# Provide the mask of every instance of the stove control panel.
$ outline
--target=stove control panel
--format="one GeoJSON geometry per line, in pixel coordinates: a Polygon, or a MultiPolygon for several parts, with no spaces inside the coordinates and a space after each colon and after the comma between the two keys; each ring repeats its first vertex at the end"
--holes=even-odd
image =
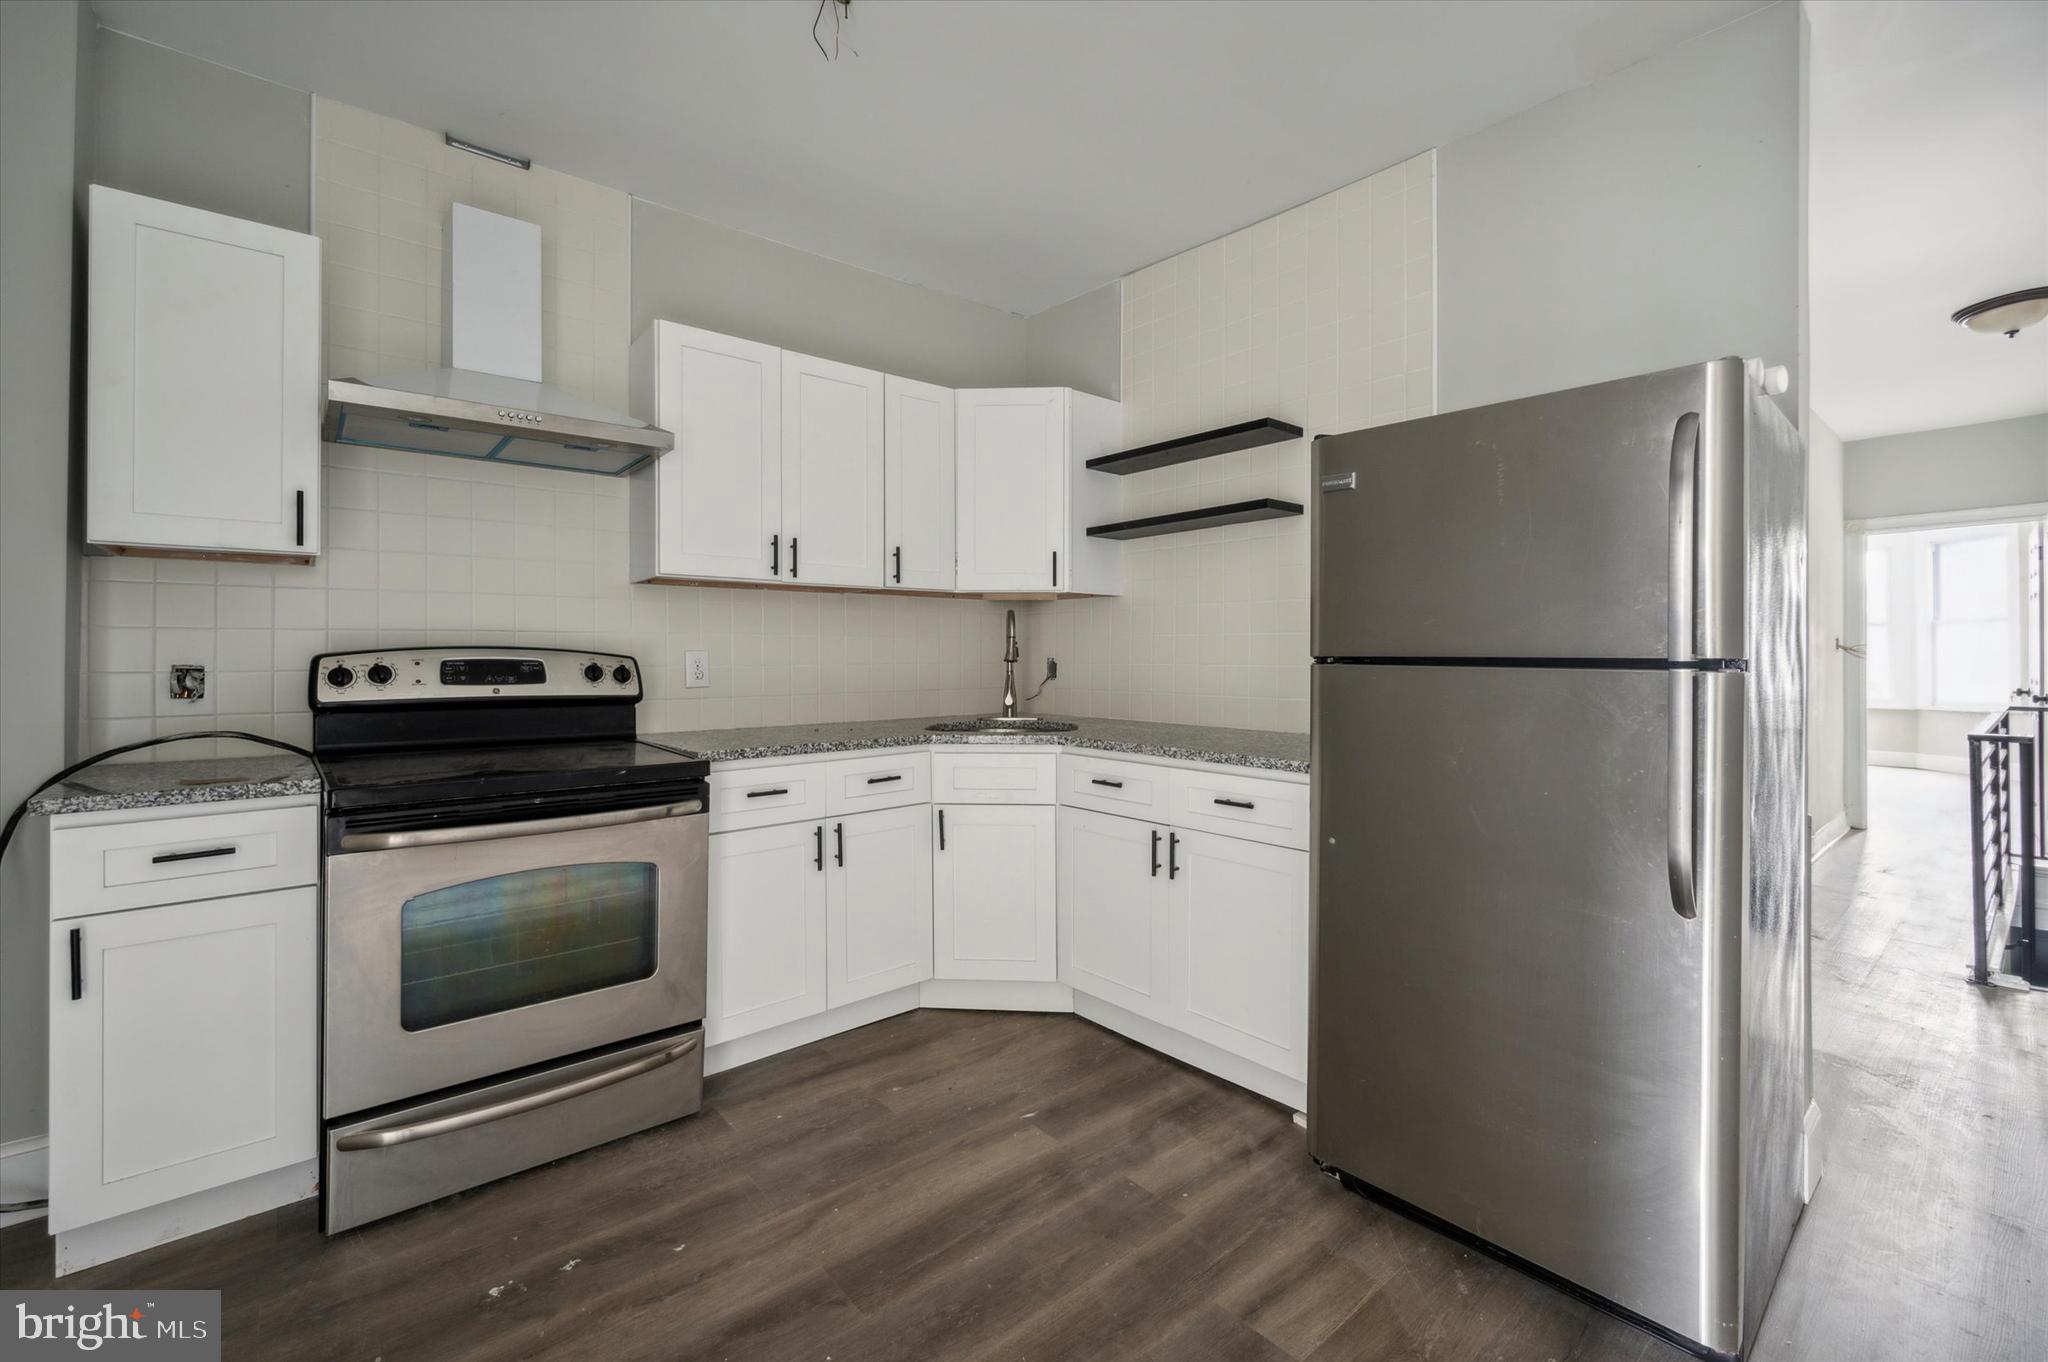
{"type": "Polygon", "coordinates": [[[637,702],[643,694],[639,665],[632,656],[548,648],[389,648],[314,657],[310,668],[311,698],[315,707],[385,703],[522,701],[572,699],[637,702]]]}

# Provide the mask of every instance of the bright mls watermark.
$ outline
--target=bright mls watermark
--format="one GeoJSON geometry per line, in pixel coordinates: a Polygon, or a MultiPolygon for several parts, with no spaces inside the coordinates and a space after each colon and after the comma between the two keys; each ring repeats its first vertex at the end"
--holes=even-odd
{"type": "Polygon", "coordinates": [[[163,1362],[218,1362],[221,1357],[221,1292],[198,1290],[134,1291],[49,1291],[0,1291],[0,1355],[7,1359],[78,1358],[81,1354],[108,1359],[159,1359],[163,1362]]]}

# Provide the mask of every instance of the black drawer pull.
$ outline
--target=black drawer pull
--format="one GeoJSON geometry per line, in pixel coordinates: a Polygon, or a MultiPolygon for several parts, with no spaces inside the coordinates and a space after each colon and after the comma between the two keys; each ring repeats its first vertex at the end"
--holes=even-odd
{"type": "Polygon", "coordinates": [[[771,535],[771,576],[780,576],[780,534],[771,535]]]}
{"type": "Polygon", "coordinates": [[[939,847],[939,851],[944,851],[946,847],[944,808],[940,808],[937,812],[939,847]]]}
{"type": "Polygon", "coordinates": [[[903,778],[899,773],[889,775],[869,777],[865,783],[871,785],[899,781],[903,778]]]}
{"type": "Polygon", "coordinates": [[[747,792],[746,797],[750,799],[785,795],[789,793],[787,786],[768,789],[760,789],[747,792]]]}
{"type": "Polygon", "coordinates": [[[1122,781],[1103,778],[1092,778],[1091,783],[1095,785],[1118,789],[1122,789],[1125,785],[1122,781]]]}
{"type": "Polygon", "coordinates": [[[841,867],[845,866],[843,823],[835,823],[834,830],[835,852],[835,863],[841,867]]]}
{"type": "Polygon", "coordinates": [[[70,999],[76,1001],[82,999],[83,987],[82,958],[82,928],[73,927],[69,933],[70,999]]]}
{"type": "Polygon", "coordinates": [[[1150,872],[1151,876],[1156,878],[1160,870],[1159,849],[1161,838],[1160,830],[1154,829],[1151,833],[1151,861],[1150,872]]]}
{"type": "Polygon", "coordinates": [[[900,584],[902,580],[902,551],[900,545],[893,550],[894,562],[894,570],[893,577],[895,583],[900,584]]]}
{"type": "Polygon", "coordinates": [[[163,864],[235,855],[239,850],[238,846],[232,845],[205,849],[157,854],[151,857],[151,864],[163,864]]]}
{"type": "Polygon", "coordinates": [[[793,580],[799,576],[798,565],[799,542],[797,536],[791,535],[789,544],[791,560],[790,567],[790,574],[793,580]]]}
{"type": "Polygon", "coordinates": [[[822,872],[824,868],[824,830],[821,823],[814,828],[815,842],[815,868],[822,872]]]}
{"type": "Polygon", "coordinates": [[[1177,857],[1178,833],[1174,832],[1168,834],[1168,879],[1172,880],[1177,877],[1178,868],[1177,857]]]}
{"type": "Polygon", "coordinates": [[[1213,801],[1216,805],[1244,810],[1253,810],[1255,803],[1219,797],[1213,801]]]}
{"type": "Polygon", "coordinates": [[[295,492],[295,529],[294,546],[303,547],[305,543],[305,493],[302,489],[295,492]]]}

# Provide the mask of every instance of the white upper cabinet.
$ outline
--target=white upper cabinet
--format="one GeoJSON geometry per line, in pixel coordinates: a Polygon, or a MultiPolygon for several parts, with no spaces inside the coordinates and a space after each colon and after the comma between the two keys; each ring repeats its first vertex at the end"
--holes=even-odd
{"type": "Polygon", "coordinates": [[[776,580],[788,558],[783,551],[783,355],[776,347],[658,321],[633,344],[630,373],[635,416],[672,433],[675,447],[632,475],[631,560],[636,581],[662,577],[776,580]]]}
{"type": "Polygon", "coordinates": [[[961,390],[956,395],[958,452],[957,587],[962,591],[1008,593],[1112,594],[1121,589],[1121,557],[1115,542],[1089,539],[1086,526],[1119,519],[1120,493],[1115,476],[1087,470],[1086,459],[1115,451],[1121,432],[1118,404],[1062,388],[961,390]]]}
{"type": "Polygon", "coordinates": [[[955,431],[955,396],[952,390],[889,375],[885,380],[885,499],[886,585],[907,589],[951,592],[955,584],[955,431]]]}
{"type": "Polygon", "coordinates": [[[319,551],[320,423],[322,408],[320,329],[320,241],[311,236],[93,185],[89,227],[86,539],[92,544],[148,552],[309,559],[319,551]]]}
{"type": "Polygon", "coordinates": [[[783,565],[788,581],[837,586],[880,587],[884,580],[884,375],[874,371],[786,351],[782,353],[782,530],[786,543],[783,565]]]}

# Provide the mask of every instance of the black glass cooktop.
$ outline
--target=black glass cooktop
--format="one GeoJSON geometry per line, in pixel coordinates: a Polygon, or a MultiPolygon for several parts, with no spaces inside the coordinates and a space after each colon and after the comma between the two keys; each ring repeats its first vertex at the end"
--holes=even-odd
{"type": "Polygon", "coordinates": [[[628,738],[327,755],[321,757],[332,809],[362,809],[472,800],[491,801],[531,794],[671,785],[686,787],[708,775],[708,761],[628,738]]]}

